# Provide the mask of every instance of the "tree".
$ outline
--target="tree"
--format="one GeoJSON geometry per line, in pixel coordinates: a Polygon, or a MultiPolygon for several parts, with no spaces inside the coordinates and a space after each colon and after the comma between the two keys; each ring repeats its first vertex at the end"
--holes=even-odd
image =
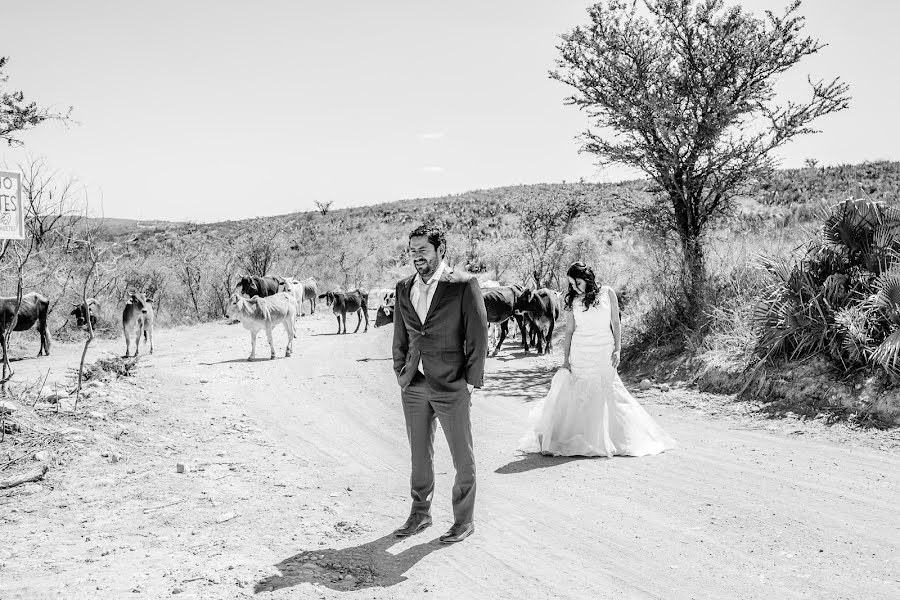
{"type": "Polygon", "coordinates": [[[328,213],[333,202],[334,201],[320,201],[316,200],[315,204],[322,216],[326,216],[328,213]]]}
{"type": "Polygon", "coordinates": [[[530,261],[531,275],[537,288],[548,286],[556,278],[565,249],[565,236],[571,233],[573,224],[584,208],[584,196],[580,194],[568,194],[559,188],[555,187],[537,194],[520,195],[514,202],[519,218],[519,225],[525,240],[526,255],[530,261]]]}
{"type": "Polygon", "coordinates": [[[21,146],[25,144],[18,138],[18,134],[33,128],[47,120],[70,122],[71,106],[65,114],[53,111],[48,108],[41,108],[34,102],[26,102],[23,91],[7,91],[6,86],[9,77],[3,73],[9,58],[0,56],[0,139],[6,142],[10,146],[21,146]]]}
{"type": "Polygon", "coordinates": [[[803,102],[775,103],[775,80],[805,57],[818,52],[824,44],[801,33],[804,19],[797,14],[800,2],[795,0],[780,17],[768,11],[762,20],[737,7],[725,7],[723,0],[607,0],[588,9],[591,23],[563,35],[557,67],[549,76],[576,90],[565,102],[586,111],[598,129],[583,133],[581,151],[596,155],[602,163],[618,163],[641,169],[661,190],[653,206],[641,213],[652,223],[678,238],[683,258],[682,284],[688,314],[694,319],[700,315],[706,274],[703,239],[712,220],[728,211],[736,188],[750,179],[768,174],[776,162],[771,152],[799,134],[813,133],[810,122],[849,106],[848,86],[839,80],[810,82],[813,97],[803,102]]]}
{"type": "Polygon", "coordinates": [[[281,232],[275,223],[262,220],[254,220],[246,229],[243,241],[241,245],[242,267],[248,276],[266,276],[273,265],[277,257],[281,232]]]}
{"type": "Polygon", "coordinates": [[[200,303],[202,291],[203,267],[201,259],[203,252],[202,247],[194,241],[194,245],[189,241],[181,240],[174,248],[177,261],[175,269],[179,278],[186,288],[194,310],[195,317],[198,322],[202,320],[200,309],[200,303]]]}
{"type": "MultiPolygon", "coordinates": [[[[80,205],[83,200],[81,191],[73,178],[62,179],[56,172],[50,171],[43,159],[37,159],[19,167],[23,174],[22,181],[23,202],[26,213],[25,224],[30,236],[34,239],[36,249],[41,249],[46,242],[51,241],[52,233],[74,228],[80,220],[80,205]]],[[[67,237],[63,232],[63,240],[67,237]]]]}

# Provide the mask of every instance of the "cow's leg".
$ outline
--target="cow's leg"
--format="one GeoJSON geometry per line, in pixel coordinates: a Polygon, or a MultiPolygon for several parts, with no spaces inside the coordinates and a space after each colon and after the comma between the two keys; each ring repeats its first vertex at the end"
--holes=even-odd
{"type": "Polygon", "coordinates": [[[249,357],[248,356],[248,361],[254,359],[256,354],[256,342],[257,336],[259,329],[255,329],[251,331],[251,353],[249,357]]]}
{"type": "Polygon", "coordinates": [[[346,312],[341,313],[341,317],[343,325],[343,329],[342,333],[346,335],[346,312]]]}
{"type": "Polygon", "coordinates": [[[284,326],[287,333],[288,339],[287,345],[285,353],[285,357],[290,357],[292,353],[292,345],[294,337],[296,337],[294,319],[289,316],[284,322],[284,326]]]}
{"type": "Polygon", "coordinates": [[[152,356],[153,352],[153,328],[152,324],[147,325],[149,326],[145,326],[144,333],[145,331],[145,340],[147,340],[150,348],[149,352],[152,356]]]}
{"type": "Polygon", "coordinates": [[[126,352],[125,356],[126,358],[130,356],[131,339],[129,329],[127,325],[123,325],[123,330],[126,342],[126,352]]]}
{"type": "Polygon", "coordinates": [[[493,352],[493,356],[497,355],[502,344],[506,337],[508,330],[508,320],[502,322],[499,326],[500,332],[499,338],[493,352]]]}
{"type": "Polygon", "coordinates": [[[310,300],[311,311],[311,315],[315,313],[315,311],[317,300],[315,294],[310,300]]]}
{"type": "Polygon", "coordinates": [[[39,320],[38,326],[38,330],[40,335],[41,341],[41,346],[37,356],[45,355],[43,356],[49,356],[50,343],[50,339],[46,324],[46,320],[39,320]]]}
{"type": "Polygon", "coordinates": [[[364,333],[367,332],[369,323],[368,315],[368,311],[366,307],[361,309],[363,316],[365,320],[365,324],[364,333]]]}
{"type": "Polygon", "coordinates": [[[524,316],[516,315],[513,317],[515,320],[522,338],[523,345],[525,353],[527,354],[529,350],[529,340],[525,328],[525,323],[524,316]]]}
{"type": "MultiPolygon", "coordinates": [[[[358,318],[358,322],[356,327],[353,333],[357,333],[360,326],[362,322],[362,312],[366,312],[361,309],[360,309],[356,311],[356,313],[358,318]]],[[[366,318],[367,324],[368,326],[368,321],[366,318]]]]}
{"type": "Polygon", "coordinates": [[[336,314],[337,324],[338,328],[337,330],[337,334],[340,334],[341,332],[341,319],[340,314],[336,314]]]}
{"type": "Polygon", "coordinates": [[[135,351],[134,356],[139,356],[139,348],[142,336],[143,336],[143,332],[144,326],[143,324],[139,319],[137,327],[137,333],[135,343],[135,351]]]}
{"type": "Polygon", "coordinates": [[[270,347],[270,360],[275,358],[275,350],[273,340],[273,332],[274,326],[270,325],[266,327],[266,335],[268,343],[270,347]]]}

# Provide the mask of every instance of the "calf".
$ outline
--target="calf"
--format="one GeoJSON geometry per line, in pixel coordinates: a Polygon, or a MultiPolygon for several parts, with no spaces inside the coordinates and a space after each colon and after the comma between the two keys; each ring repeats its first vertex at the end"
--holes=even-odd
{"type": "Polygon", "coordinates": [[[47,329],[47,316],[49,308],[49,302],[47,298],[35,291],[22,296],[21,303],[16,313],[17,298],[0,298],[0,340],[3,356],[7,357],[6,336],[2,335],[10,325],[15,314],[18,316],[13,331],[25,331],[37,324],[37,328],[40,335],[41,343],[37,356],[49,356],[50,338],[47,329]]]}
{"type": "Polygon", "coordinates": [[[367,292],[358,289],[347,292],[335,291],[329,291],[319,296],[319,298],[324,298],[328,306],[332,306],[332,310],[338,321],[338,334],[346,333],[346,317],[347,313],[357,313],[358,319],[357,326],[354,333],[358,332],[359,327],[364,317],[366,322],[364,332],[367,332],[369,322],[367,308],[368,296],[367,292]],[[343,319],[343,333],[341,330],[341,323],[343,319]]]}
{"type": "Polygon", "coordinates": [[[85,327],[89,317],[92,328],[95,327],[98,320],[98,316],[101,310],[101,306],[97,300],[93,298],[88,298],[86,303],[72,303],[73,308],[69,316],[75,316],[77,327],[85,327]]]}
{"type": "Polygon", "coordinates": [[[535,291],[528,289],[524,290],[521,296],[516,301],[515,310],[516,314],[521,315],[529,322],[532,335],[535,337],[538,354],[550,353],[552,344],[552,334],[560,313],[560,303],[556,292],[546,288],[542,288],[535,291]],[[547,331],[545,336],[545,327],[547,331]]]}
{"type": "Polygon", "coordinates": [[[388,290],[381,298],[379,306],[376,314],[376,318],[374,326],[376,328],[393,323],[396,300],[396,294],[395,290],[388,290]]]}
{"type": "Polygon", "coordinates": [[[268,277],[257,277],[243,276],[238,282],[236,288],[240,288],[240,293],[248,297],[252,298],[253,296],[266,297],[279,293],[279,289],[284,282],[284,278],[268,277]]]}
{"type": "Polygon", "coordinates": [[[292,294],[280,292],[267,297],[255,297],[248,299],[238,294],[232,295],[229,305],[228,316],[232,318],[238,318],[251,335],[251,353],[247,361],[254,359],[256,354],[256,343],[257,335],[260,330],[265,329],[268,343],[271,351],[270,359],[275,359],[272,331],[279,324],[283,325],[287,333],[288,341],[284,357],[290,357],[292,353],[292,344],[294,337],[294,325],[297,309],[296,301],[292,294]]]}
{"type": "Polygon", "coordinates": [[[528,352],[528,340],[524,328],[524,318],[520,315],[515,313],[516,302],[523,292],[523,288],[517,285],[484,289],[483,293],[488,323],[495,323],[499,325],[500,334],[492,355],[496,356],[508,332],[508,321],[512,318],[517,324],[522,337],[524,349],[528,352]]]}
{"type": "Polygon", "coordinates": [[[123,310],[122,317],[122,322],[126,343],[126,357],[131,356],[131,346],[133,338],[135,347],[134,356],[138,356],[141,337],[149,344],[150,348],[149,354],[153,354],[153,335],[154,313],[151,299],[146,297],[143,293],[132,292],[123,310]]]}

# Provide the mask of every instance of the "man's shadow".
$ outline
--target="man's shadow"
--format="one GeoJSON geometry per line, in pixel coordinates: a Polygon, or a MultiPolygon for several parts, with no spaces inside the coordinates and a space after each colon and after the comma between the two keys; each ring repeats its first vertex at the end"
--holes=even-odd
{"type": "Polygon", "coordinates": [[[406,549],[396,554],[389,552],[390,548],[405,539],[396,537],[391,533],[373,541],[358,546],[341,549],[316,549],[305,551],[285,559],[274,565],[282,574],[266,577],[255,585],[254,592],[272,591],[301,584],[305,582],[321,585],[337,591],[351,591],[364,588],[393,586],[407,579],[404,574],[427,555],[446,546],[436,538],[406,549]]]}

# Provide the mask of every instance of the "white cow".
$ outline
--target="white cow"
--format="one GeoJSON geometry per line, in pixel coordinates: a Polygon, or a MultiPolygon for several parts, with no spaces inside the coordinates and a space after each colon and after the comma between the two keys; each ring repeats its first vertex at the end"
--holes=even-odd
{"type": "Polygon", "coordinates": [[[304,307],[304,302],[308,300],[310,307],[310,312],[314,313],[318,294],[317,289],[317,285],[314,279],[310,278],[303,281],[294,278],[286,277],[279,284],[279,291],[291,293],[295,297],[298,307],[298,316],[305,316],[304,307]]]}
{"type": "Polygon", "coordinates": [[[259,331],[265,329],[271,353],[270,359],[275,359],[275,351],[273,343],[272,331],[277,325],[282,324],[288,335],[288,341],[285,353],[286,358],[291,356],[294,334],[294,323],[297,312],[297,303],[293,294],[285,292],[279,292],[267,297],[261,297],[255,296],[249,299],[239,294],[232,295],[230,300],[228,316],[232,318],[238,318],[251,335],[251,353],[247,361],[255,359],[256,349],[256,338],[259,331]]]}

